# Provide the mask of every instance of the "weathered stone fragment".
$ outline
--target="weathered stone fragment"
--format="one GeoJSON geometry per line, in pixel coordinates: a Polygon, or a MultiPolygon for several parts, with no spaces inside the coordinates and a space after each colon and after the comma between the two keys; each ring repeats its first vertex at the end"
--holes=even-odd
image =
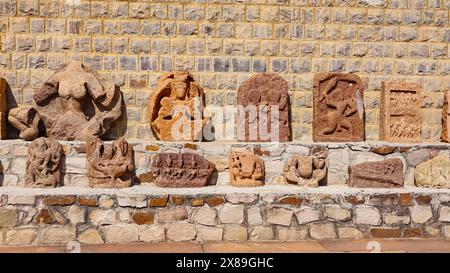
{"type": "Polygon", "coordinates": [[[450,161],[449,157],[445,154],[441,154],[433,158],[420,164],[416,167],[414,172],[415,182],[416,186],[421,187],[444,188],[450,188],[450,161]]]}
{"type": "Polygon", "coordinates": [[[404,182],[403,165],[402,161],[397,158],[393,158],[382,161],[372,162],[367,162],[354,165],[349,167],[349,177],[348,184],[350,187],[365,188],[395,188],[402,187],[404,182]]]}
{"type": "Polygon", "coordinates": [[[305,156],[297,155],[288,159],[288,160],[284,168],[284,174],[288,182],[296,184],[300,186],[313,187],[318,187],[320,181],[324,179],[326,175],[326,167],[325,160],[312,156],[305,156]]]}
{"type": "Polygon", "coordinates": [[[246,187],[247,186],[260,186],[264,184],[265,169],[264,165],[264,161],[260,158],[252,153],[247,151],[231,151],[229,157],[230,183],[234,186],[246,187]]]}

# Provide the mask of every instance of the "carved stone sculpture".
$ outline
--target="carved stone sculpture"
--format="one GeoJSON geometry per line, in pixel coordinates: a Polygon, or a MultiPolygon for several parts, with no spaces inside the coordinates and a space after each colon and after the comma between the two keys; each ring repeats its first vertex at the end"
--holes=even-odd
{"type": "Polygon", "coordinates": [[[164,153],[156,155],[152,164],[152,172],[156,185],[160,187],[201,187],[207,185],[215,168],[215,165],[197,154],[191,153],[164,153]]]}
{"type": "Polygon", "coordinates": [[[149,102],[147,115],[153,131],[158,139],[166,141],[185,140],[185,141],[202,140],[203,134],[203,127],[209,122],[210,118],[203,116],[204,104],[204,92],[197,82],[195,82],[193,76],[188,72],[178,71],[164,74],[159,80],[156,88],[152,94],[149,102]]]}
{"type": "Polygon", "coordinates": [[[403,164],[401,160],[397,158],[393,158],[382,161],[360,163],[349,167],[349,177],[348,184],[350,187],[363,188],[395,188],[402,187],[404,183],[403,164]]]}
{"type": "Polygon", "coordinates": [[[290,140],[289,106],[288,83],[279,75],[275,73],[261,73],[251,77],[240,85],[238,92],[237,103],[239,107],[243,107],[243,111],[239,118],[240,125],[238,127],[238,140],[247,141],[279,141],[284,142],[290,140]],[[278,115],[274,112],[278,110],[278,115]]]}
{"type": "Polygon", "coordinates": [[[439,188],[450,188],[450,160],[448,156],[449,155],[441,154],[437,156],[416,166],[414,175],[415,177],[415,182],[416,186],[420,187],[439,188]]]}
{"type": "Polygon", "coordinates": [[[7,136],[7,114],[8,110],[7,105],[6,84],[6,80],[2,78],[0,78],[0,139],[5,139],[7,136]]]}
{"type": "Polygon", "coordinates": [[[314,102],[313,115],[313,140],[325,142],[356,141],[364,141],[365,132],[364,123],[364,105],[363,100],[364,90],[364,86],[361,80],[357,75],[341,73],[319,73],[314,76],[313,89],[313,98],[314,102]]]}
{"type": "Polygon", "coordinates": [[[265,174],[265,170],[264,161],[259,157],[252,153],[248,151],[241,151],[231,150],[229,156],[229,161],[230,181],[231,185],[241,187],[245,187],[262,186],[264,183],[265,174]]]}
{"type": "Polygon", "coordinates": [[[91,138],[86,141],[87,175],[89,179],[89,183],[91,187],[102,188],[122,188],[131,186],[132,182],[132,177],[134,169],[133,158],[133,147],[126,140],[122,139],[113,141],[111,144],[106,144],[98,138],[91,138]]]}
{"type": "Polygon", "coordinates": [[[95,71],[80,62],[72,62],[61,68],[37,90],[33,94],[33,98],[36,104],[36,108],[28,107],[22,107],[11,110],[8,118],[11,124],[20,130],[20,137],[26,140],[32,140],[40,134],[38,125],[41,118],[47,137],[62,140],[84,140],[88,137],[100,137],[105,134],[113,122],[121,117],[124,105],[121,91],[113,83],[103,83],[95,71]]]}
{"type": "Polygon", "coordinates": [[[318,187],[320,181],[321,181],[325,178],[327,169],[325,165],[325,159],[320,159],[314,156],[306,156],[296,155],[290,158],[289,158],[284,168],[284,174],[286,179],[288,183],[296,184],[300,186],[311,187],[318,187]]]}
{"type": "Polygon", "coordinates": [[[403,143],[406,142],[421,142],[421,103],[420,84],[408,82],[383,82],[382,87],[380,113],[380,140],[403,143]]]}
{"type": "Polygon", "coordinates": [[[41,137],[34,140],[29,146],[28,151],[26,165],[26,177],[25,184],[29,187],[55,187],[61,185],[61,168],[63,152],[62,147],[57,140],[41,137]]]}
{"type": "Polygon", "coordinates": [[[446,91],[444,97],[444,101],[442,117],[442,127],[441,140],[444,142],[450,142],[450,119],[449,117],[450,113],[449,109],[450,97],[450,91],[446,91]]]}

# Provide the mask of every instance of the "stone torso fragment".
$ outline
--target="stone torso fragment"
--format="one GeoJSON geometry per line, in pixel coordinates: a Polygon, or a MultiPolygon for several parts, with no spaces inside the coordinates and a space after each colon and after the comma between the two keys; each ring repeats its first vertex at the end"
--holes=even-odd
{"type": "Polygon", "coordinates": [[[89,183],[91,187],[104,188],[122,188],[131,186],[134,168],[133,159],[133,147],[125,139],[116,140],[109,144],[106,144],[98,138],[91,138],[86,141],[87,175],[89,179],[89,183]]]}
{"type": "Polygon", "coordinates": [[[237,105],[244,109],[237,109],[243,112],[238,117],[238,140],[247,141],[280,141],[282,142],[289,141],[291,136],[289,118],[289,104],[288,84],[280,75],[273,73],[261,73],[253,76],[241,84],[238,90],[237,105]]]}
{"type": "Polygon", "coordinates": [[[207,185],[215,168],[215,165],[197,154],[191,153],[163,153],[155,156],[152,165],[152,175],[157,186],[162,187],[201,187],[207,185]]]}
{"type": "Polygon", "coordinates": [[[349,177],[348,184],[350,187],[363,188],[394,188],[403,187],[404,182],[403,165],[402,161],[397,158],[391,158],[383,161],[369,162],[362,163],[351,166],[349,166],[349,177]]]}
{"type": "Polygon", "coordinates": [[[11,124],[20,130],[20,137],[30,141],[39,135],[39,119],[41,119],[47,136],[51,138],[62,140],[84,140],[88,137],[100,137],[105,134],[113,122],[121,117],[124,105],[121,92],[113,83],[103,83],[95,71],[79,62],[72,62],[61,68],[40,88],[33,93],[33,97],[36,104],[36,108],[28,107],[20,107],[10,111],[9,120],[11,124]]]}
{"type": "Polygon", "coordinates": [[[444,103],[442,117],[442,127],[441,140],[444,142],[450,142],[450,119],[449,117],[450,113],[449,109],[450,97],[450,91],[446,91],[444,97],[444,103]]]}
{"type": "Polygon", "coordinates": [[[185,141],[202,140],[203,136],[203,127],[209,122],[209,118],[203,116],[204,104],[204,91],[194,79],[191,73],[180,71],[163,74],[159,80],[157,86],[150,99],[148,107],[148,117],[153,131],[158,139],[166,141],[187,140],[185,141]]]}
{"type": "Polygon", "coordinates": [[[380,139],[386,141],[403,143],[406,142],[421,142],[421,103],[420,84],[408,82],[383,82],[382,84],[383,88],[381,97],[380,116],[380,139]]]}
{"type": "Polygon", "coordinates": [[[286,179],[288,183],[296,184],[300,186],[311,187],[318,187],[320,181],[324,179],[326,175],[326,168],[324,159],[320,159],[314,156],[306,156],[296,155],[290,158],[289,158],[284,168],[284,174],[286,179]]]}
{"type": "Polygon", "coordinates": [[[231,185],[241,187],[246,187],[261,186],[264,184],[265,174],[265,169],[264,162],[261,158],[254,154],[248,151],[240,151],[232,150],[229,155],[229,163],[230,179],[231,185]]]}
{"type": "Polygon", "coordinates": [[[62,147],[57,140],[42,137],[34,140],[29,147],[28,150],[26,165],[26,179],[25,184],[29,187],[55,187],[60,185],[61,181],[61,164],[63,153],[62,147]]]}
{"type": "Polygon", "coordinates": [[[334,73],[320,73],[315,75],[313,86],[313,97],[314,101],[313,116],[313,140],[325,142],[364,141],[365,132],[364,123],[364,106],[363,102],[364,88],[363,84],[360,78],[354,74],[334,73]]]}
{"type": "Polygon", "coordinates": [[[416,186],[420,187],[439,188],[450,188],[450,160],[448,155],[444,154],[441,154],[437,156],[416,166],[414,174],[415,178],[415,182],[416,186]]]}

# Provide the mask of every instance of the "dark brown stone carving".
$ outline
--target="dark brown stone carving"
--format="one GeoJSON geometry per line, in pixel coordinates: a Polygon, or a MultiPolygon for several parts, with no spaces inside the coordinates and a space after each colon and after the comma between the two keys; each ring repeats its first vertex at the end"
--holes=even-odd
{"type": "Polygon", "coordinates": [[[41,137],[34,140],[29,147],[28,150],[26,165],[26,177],[25,184],[29,187],[55,187],[61,185],[61,167],[63,152],[62,147],[57,140],[41,137]]]}
{"type": "Polygon", "coordinates": [[[163,74],[159,80],[156,88],[151,97],[149,102],[147,115],[154,133],[158,139],[168,141],[183,140],[187,141],[202,140],[203,136],[203,127],[209,122],[210,118],[203,116],[204,104],[204,91],[189,72],[179,71],[163,74]]]}
{"type": "Polygon", "coordinates": [[[450,91],[446,91],[444,97],[444,103],[442,117],[442,127],[441,140],[444,142],[450,142],[450,119],[449,117],[450,113],[449,109],[450,95],[450,91]]]}
{"type": "Polygon", "coordinates": [[[36,104],[36,108],[26,107],[13,109],[8,116],[11,124],[20,130],[20,137],[29,141],[39,135],[38,123],[41,118],[48,137],[61,140],[84,140],[88,137],[100,137],[105,134],[113,122],[121,117],[124,105],[121,91],[113,83],[103,83],[100,78],[94,70],[79,62],[72,62],[61,68],[37,90],[32,94],[36,104]]]}
{"type": "Polygon", "coordinates": [[[91,138],[86,141],[87,175],[89,179],[89,183],[91,187],[102,188],[122,188],[131,186],[134,168],[133,159],[133,147],[125,139],[116,140],[109,144],[106,144],[98,138],[91,138]]]}
{"type": "Polygon", "coordinates": [[[314,76],[313,91],[314,108],[313,109],[313,141],[327,142],[364,141],[365,132],[364,121],[364,105],[363,100],[364,90],[364,86],[361,80],[357,75],[341,73],[319,73],[314,76]]]}
{"type": "Polygon", "coordinates": [[[207,185],[215,168],[215,165],[197,154],[191,153],[163,153],[155,156],[152,166],[152,172],[154,180],[157,186],[162,187],[201,187],[207,185]]]}
{"type": "Polygon", "coordinates": [[[2,78],[0,78],[0,139],[5,139],[7,136],[7,114],[8,110],[7,105],[6,84],[6,80],[2,78]]]}
{"type": "Polygon", "coordinates": [[[320,181],[322,181],[326,176],[326,165],[324,159],[320,159],[314,156],[305,156],[297,155],[289,158],[284,168],[284,174],[286,179],[288,183],[296,184],[300,186],[311,187],[318,187],[320,181]]]}
{"type": "Polygon", "coordinates": [[[406,142],[421,142],[421,103],[420,84],[409,82],[383,82],[382,85],[381,104],[380,109],[380,140],[403,143],[406,142]]]}
{"type": "Polygon", "coordinates": [[[403,187],[404,182],[403,165],[402,161],[397,158],[393,158],[382,161],[372,162],[367,162],[354,165],[349,167],[349,179],[348,184],[350,187],[365,188],[394,188],[403,187]]]}
{"type": "Polygon", "coordinates": [[[289,105],[288,83],[279,75],[275,73],[263,73],[252,76],[241,84],[238,90],[237,104],[244,107],[243,112],[238,116],[239,120],[238,133],[238,140],[247,141],[279,141],[284,142],[290,140],[289,105]],[[272,107],[278,107],[278,121],[272,121],[272,107]]]}
{"type": "Polygon", "coordinates": [[[259,157],[252,153],[248,151],[241,151],[231,150],[229,156],[229,161],[230,181],[231,185],[241,187],[246,187],[261,186],[264,184],[265,174],[265,170],[264,161],[259,157]]]}

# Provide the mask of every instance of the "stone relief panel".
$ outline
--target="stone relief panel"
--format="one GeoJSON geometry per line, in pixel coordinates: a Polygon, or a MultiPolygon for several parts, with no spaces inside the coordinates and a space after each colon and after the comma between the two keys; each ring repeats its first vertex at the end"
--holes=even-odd
{"type": "Polygon", "coordinates": [[[40,187],[44,188],[46,187],[51,188],[56,187],[61,185],[62,178],[61,169],[63,154],[63,148],[57,140],[41,137],[33,140],[28,148],[26,164],[26,173],[25,186],[30,187],[40,187]]]}
{"type": "Polygon", "coordinates": [[[213,172],[215,169],[215,165],[209,161],[197,154],[191,153],[163,153],[155,156],[155,157],[152,163],[152,174],[156,185],[160,187],[199,187],[206,186],[210,180],[213,172]]]}
{"type": "Polygon", "coordinates": [[[89,186],[97,188],[121,188],[131,186],[134,169],[133,156],[133,146],[123,139],[116,140],[109,144],[105,143],[100,138],[91,138],[86,141],[86,169],[89,180],[89,186]]]}
{"type": "Polygon", "coordinates": [[[229,155],[229,161],[230,181],[231,185],[241,187],[248,187],[261,186],[264,184],[265,174],[265,169],[264,162],[261,158],[254,154],[248,151],[232,150],[229,155]]]}
{"type": "Polygon", "coordinates": [[[446,142],[450,142],[450,131],[449,133],[450,127],[450,117],[449,119],[450,112],[449,114],[450,91],[446,91],[444,97],[444,101],[442,117],[442,126],[441,141],[446,142]]]}
{"type": "Polygon", "coordinates": [[[450,160],[448,155],[444,154],[440,154],[435,157],[427,161],[421,163],[416,167],[414,172],[415,182],[416,186],[420,187],[435,188],[450,188],[450,160]]]}
{"type": "Polygon", "coordinates": [[[254,75],[240,85],[238,91],[237,102],[238,106],[243,106],[244,109],[238,117],[238,140],[247,141],[278,141],[285,142],[290,140],[291,132],[289,118],[289,106],[290,104],[288,90],[288,83],[279,75],[275,73],[263,73],[254,75]]]}
{"type": "Polygon", "coordinates": [[[94,70],[80,62],[71,62],[56,71],[54,75],[44,83],[42,87],[33,92],[33,98],[36,104],[36,108],[28,107],[19,107],[10,111],[8,119],[10,123],[20,131],[20,137],[26,140],[31,140],[42,134],[54,139],[65,140],[84,140],[89,137],[100,137],[106,133],[113,123],[120,118],[124,110],[124,105],[121,91],[113,83],[103,82],[94,70]],[[39,120],[41,119],[45,133],[39,130],[39,120]]]}
{"type": "Polygon", "coordinates": [[[318,158],[314,156],[308,156],[296,155],[289,158],[284,168],[284,174],[286,179],[288,183],[296,184],[300,186],[311,187],[318,187],[320,182],[326,177],[327,171],[325,160],[318,158]]]}
{"type": "Polygon", "coordinates": [[[203,116],[203,111],[205,107],[205,101],[203,88],[195,81],[193,75],[188,72],[182,71],[177,71],[163,74],[158,81],[156,88],[150,97],[147,116],[150,122],[151,127],[155,135],[159,140],[170,141],[178,141],[182,140],[186,141],[203,140],[203,129],[209,122],[211,118],[203,116]]]}
{"type": "Polygon", "coordinates": [[[380,109],[380,140],[403,143],[406,142],[421,142],[421,100],[420,83],[405,82],[383,82],[382,85],[381,104],[380,109]]]}
{"type": "Polygon", "coordinates": [[[8,109],[7,102],[6,87],[7,89],[6,80],[2,78],[0,78],[0,79],[0,139],[5,139],[7,136],[7,115],[8,109]]]}
{"type": "Polygon", "coordinates": [[[391,158],[383,161],[367,162],[349,166],[349,177],[348,184],[350,187],[363,188],[396,188],[403,187],[404,181],[403,165],[402,161],[398,158],[391,158]]]}
{"type": "Polygon", "coordinates": [[[361,80],[357,75],[340,73],[319,73],[314,76],[313,89],[313,99],[314,103],[313,114],[313,140],[322,142],[364,141],[365,137],[364,116],[364,86],[361,80]]]}

